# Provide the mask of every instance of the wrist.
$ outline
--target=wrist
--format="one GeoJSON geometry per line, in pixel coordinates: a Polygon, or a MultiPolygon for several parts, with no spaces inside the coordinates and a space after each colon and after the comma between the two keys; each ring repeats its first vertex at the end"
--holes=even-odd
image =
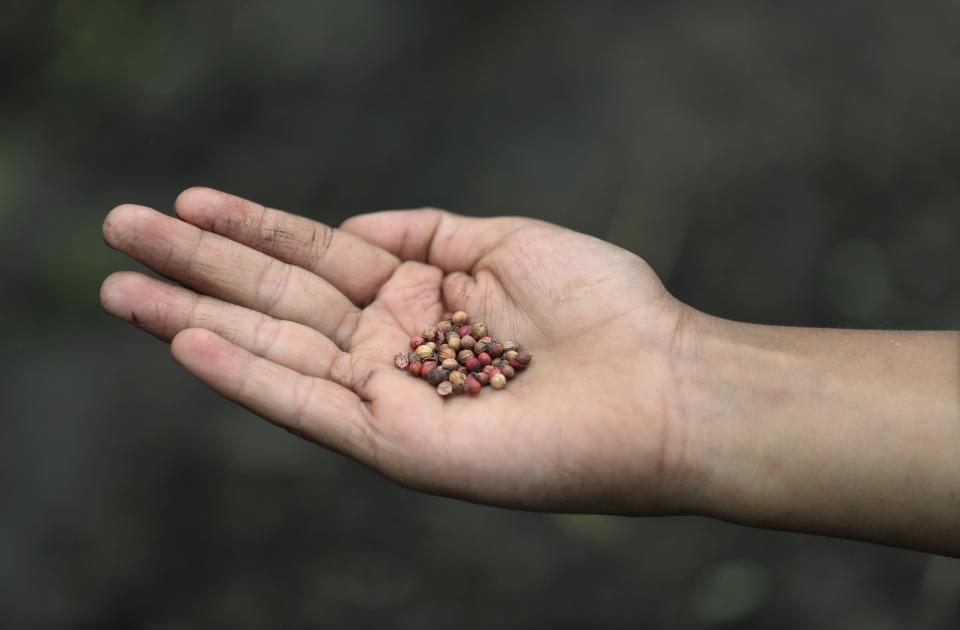
{"type": "Polygon", "coordinates": [[[674,346],[678,410],[698,449],[690,455],[700,463],[699,485],[690,491],[693,509],[698,513],[748,525],[819,533],[936,550],[960,544],[956,539],[931,547],[928,540],[949,540],[960,525],[960,418],[958,340],[956,333],[886,332],[789,328],[736,323],[690,311],[674,346]]]}

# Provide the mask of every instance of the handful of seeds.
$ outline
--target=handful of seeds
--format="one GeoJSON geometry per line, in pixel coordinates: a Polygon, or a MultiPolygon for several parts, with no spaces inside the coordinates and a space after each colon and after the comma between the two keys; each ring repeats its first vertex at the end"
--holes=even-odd
{"type": "Polygon", "coordinates": [[[395,367],[408,371],[411,375],[425,379],[444,397],[452,395],[466,393],[471,396],[478,396],[482,387],[489,384],[493,389],[503,389],[509,380],[528,366],[532,359],[532,354],[521,350],[519,344],[511,341],[500,342],[489,336],[487,328],[482,322],[470,323],[468,315],[462,311],[447,315],[433,327],[426,328],[421,334],[410,339],[411,353],[399,352],[394,359],[395,367]]]}

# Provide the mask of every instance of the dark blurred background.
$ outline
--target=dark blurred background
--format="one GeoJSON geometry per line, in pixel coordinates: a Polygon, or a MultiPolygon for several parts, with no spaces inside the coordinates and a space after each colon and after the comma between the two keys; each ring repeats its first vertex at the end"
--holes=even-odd
{"type": "Polygon", "coordinates": [[[647,258],[677,297],[715,315],[767,323],[894,328],[958,327],[960,309],[960,2],[950,1],[667,2],[445,2],[373,0],[258,2],[0,0],[0,275],[3,374],[0,380],[0,628],[237,628],[384,627],[397,628],[956,628],[960,623],[960,562],[858,543],[747,529],[697,518],[638,519],[517,513],[420,495],[399,489],[350,461],[299,441],[212,394],[175,366],[163,344],[101,313],[98,283],[112,269],[138,267],[101,244],[103,214],[122,201],[168,210],[181,188],[210,185],[335,224],[356,211],[431,204],[478,215],[512,213],[535,216],[611,240],[647,258]]]}

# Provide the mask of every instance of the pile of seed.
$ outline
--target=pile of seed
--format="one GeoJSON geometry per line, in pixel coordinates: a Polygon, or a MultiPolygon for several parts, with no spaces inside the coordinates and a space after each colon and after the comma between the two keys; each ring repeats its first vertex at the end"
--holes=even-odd
{"type": "Polygon", "coordinates": [[[462,311],[447,315],[433,327],[426,328],[421,334],[410,339],[411,353],[399,352],[394,359],[396,367],[428,381],[443,397],[465,393],[471,396],[478,396],[482,387],[489,384],[493,389],[503,389],[509,380],[528,366],[532,359],[531,353],[521,350],[519,344],[511,341],[500,342],[490,337],[486,326],[481,322],[470,324],[468,315],[462,311]]]}

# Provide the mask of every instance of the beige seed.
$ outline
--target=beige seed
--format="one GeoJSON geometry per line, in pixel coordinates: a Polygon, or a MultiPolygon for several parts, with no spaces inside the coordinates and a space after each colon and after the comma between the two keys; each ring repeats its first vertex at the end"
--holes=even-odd
{"type": "Polygon", "coordinates": [[[507,382],[507,378],[501,372],[500,374],[496,374],[490,378],[490,385],[495,389],[502,389],[506,386],[507,382]]]}

